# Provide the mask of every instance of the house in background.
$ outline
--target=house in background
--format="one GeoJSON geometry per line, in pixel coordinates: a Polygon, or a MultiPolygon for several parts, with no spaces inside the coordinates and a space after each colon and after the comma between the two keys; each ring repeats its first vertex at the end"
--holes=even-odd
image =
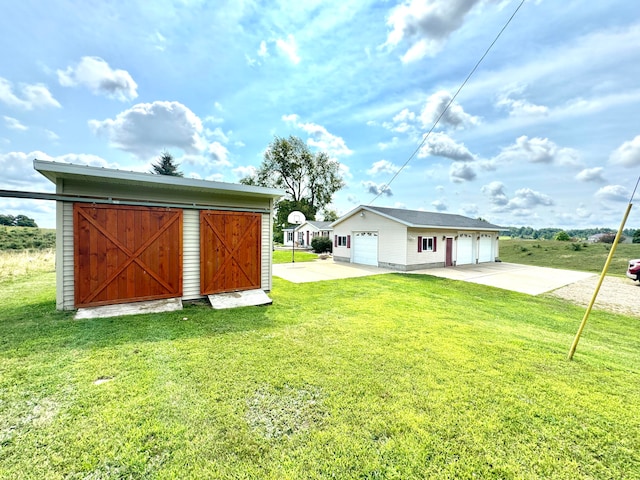
{"type": "Polygon", "coordinates": [[[333,254],[334,260],[394,269],[404,271],[496,261],[499,253],[498,237],[500,231],[505,228],[483,221],[459,215],[372,206],[359,206],[331,224],[334,239],[333,254]]]}
{"type": "Polygon", "coordinates": [[[34,160],[34,168],[56,185],[56,193],[49,198],[57,201],[56,216],[56,271],[57,309],[70,309],[165,299],[189,300],[227,292],[270,291],[272,283],[272,238],[274,202],[285,193],[281,190],[260,187],[34,160]]]}
{"type": "Polygon", "coordinates": [[[296,233],[296,237],[299,245],[310,248],[313,238],[322,236],[329,238],[333,229],[330,226],[332,222],[318,221],[306,221],[295,229],[296,233]]]}

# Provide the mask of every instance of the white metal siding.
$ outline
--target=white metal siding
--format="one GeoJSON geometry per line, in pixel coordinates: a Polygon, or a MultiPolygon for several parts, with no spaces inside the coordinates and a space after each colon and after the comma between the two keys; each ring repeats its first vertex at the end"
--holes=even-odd
{"type": "Polygon", "coordinates": [[[378,264],[378,232],[354,232],[352,239],[353,263],[377,266],[378,264]]]}
{"type": "MultiPolygon", "coordinates": [[[[59,202],[58,205],[62,204],[62,225],[57,225],[57,229],[60,229],[62,233],[62,244],[60,249],[62,258],[56,258],[56,269],[61,268],[61,283],[58,287],[62,303],[62,309],[75,309],[74,291],[75,287],[74,276],[74,240],[73,217],[73,204],[66,202],[59,202]]],[[[61,308],[58,300],[58,308],[61,308]]]]}
{"type": "Polygon", "coordinates": [[[269,214],[262,214],[261,225],[262,229],[261,236],[261,287],[263,291],[271,291],[271,274],[272,252],[272,238],[271,234],[272,230],[271,217],[269,214]]]}
{"type": "Polygon", "coordinates": [[[334,258],[348,259],[352,258],[351,252],[353,249],[354,232],[361,232],[366,231],[378,233],[378,253],[377,262],[381,263],[405,265],[407,258],[407,249],[403,247],[407,241],[407,230],[405,226],[389,219],[383,217],[372,212],[366,211],[362,217],[358,212],[336,226],[330,237],[334,242],[335,236],[342,236],[351,235],[351,249],[344,247],[336,247],[334,243],[333,254],[334,258]]]}
{"type": "Polygon", "coordinates": [[[183,212],[183,298],[184,300],[201,298],[200,289],[200,219],[199,217],[200,211],[196,210],[186,209],[183,212]]]}
{"type": "Polygon", "coordinates": [[[446,239],[443,239],[443,236],[451,236],[455,234],[451,231],[446,231],[409,229],[407,237],[407,266],[417,265],[434,264],[439,266],[444,264],[446,253],[446,239]],[[430,237],[435,238],[436,246],[435,251],[426,251],[418,252],[418,241],[419,237],[426,238],[430,237]]]}
{"type": "Polygon", "coordinates": [[[471,264],[475,263],[475,258],[473,248],[473,239],[471,235],[467,234],[459,234],[457,241],[457,248],[456,265],[460,265],[471,264]]]}
{"type": "Polygon", "coordinates": [[[493,238],[489,235],[483,233],[480,237],[479,246],[478,262],[490,262],[494,261],[493,250],[493,238]]]}

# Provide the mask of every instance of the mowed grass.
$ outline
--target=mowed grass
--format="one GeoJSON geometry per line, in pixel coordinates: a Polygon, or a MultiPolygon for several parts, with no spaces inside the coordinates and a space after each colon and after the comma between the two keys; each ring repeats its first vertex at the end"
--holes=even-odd
{"type": "Polygon", "coordinates": [[[0,479],[205,478],[307,479],[542,478],[640,478],[640,319],[593,311],[573,362],[565,358],[584,310],[565,302],[425,276],[394,274],[309,284],[293,284],[274,278],[273,306],[214,311],[201,304],[188,306],[181,312],[78,321],[54,308],[54,273],[46,271],[0,282],[0,479]]]}
{"type": "MultiPolygon", "coordinates": [[[[502,261],[506,262],[591,272],[601,273],[610,252],[611,245],[602,243],[573,242],[567,242],[548,240],[505,239],[501,237],[499,245],[499,256],[502,261]]],[[[608,275],[624,276],[630,259],[640,258],[640,244],[619,244],[617,247],[608,270],[608,275]]]]}
{"type": "Polygon", "coordinates": [[[291,263],[294,258],[296,262],[307,262],[314,261],[318,259],[318,255],[317,254],[305,251],[296,250],[293,252],[290,250],[275,250],[272,256],[274,264],[291,263]]]}

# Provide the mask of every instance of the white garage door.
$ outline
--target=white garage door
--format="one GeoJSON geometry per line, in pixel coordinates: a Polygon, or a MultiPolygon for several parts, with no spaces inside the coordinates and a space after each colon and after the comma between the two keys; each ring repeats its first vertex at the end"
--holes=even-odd
{"type": "Polygon", "coordinates": [[[353,263],[377,266],[378,264],[378,232],[355,232],[353,238],[353,263]]]}
{"type": "Polygon", "coordinates": [[[484,262],[490,262],[494,261],[493,254],[493,241],[491,237],[484,235],[480,237],[479,248],[479,252],[478,259],[479,263],[484,262]]]}
{"type": "Polygon", "coordinates": [[[462,265],[475,263],[473,252],[473,246],[472,237],[468,235],[459,235],[457,242],[457,254],[456,265],[462,265]]]}

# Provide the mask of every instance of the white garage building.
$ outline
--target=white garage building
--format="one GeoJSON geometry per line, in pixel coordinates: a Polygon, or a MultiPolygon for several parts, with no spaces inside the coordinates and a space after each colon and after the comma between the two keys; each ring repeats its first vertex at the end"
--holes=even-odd
{"type": "Polygon", "coordinates": [[[498,242],[499,232],[505,228],[487,222],[459,215],[372,206],[359,206],[330,225],[333,229],[334,241],[333,254],[334,260],[382,267],[405,271],[428,268],[492,262],[497,260],[499,249],[498,242]]]}

